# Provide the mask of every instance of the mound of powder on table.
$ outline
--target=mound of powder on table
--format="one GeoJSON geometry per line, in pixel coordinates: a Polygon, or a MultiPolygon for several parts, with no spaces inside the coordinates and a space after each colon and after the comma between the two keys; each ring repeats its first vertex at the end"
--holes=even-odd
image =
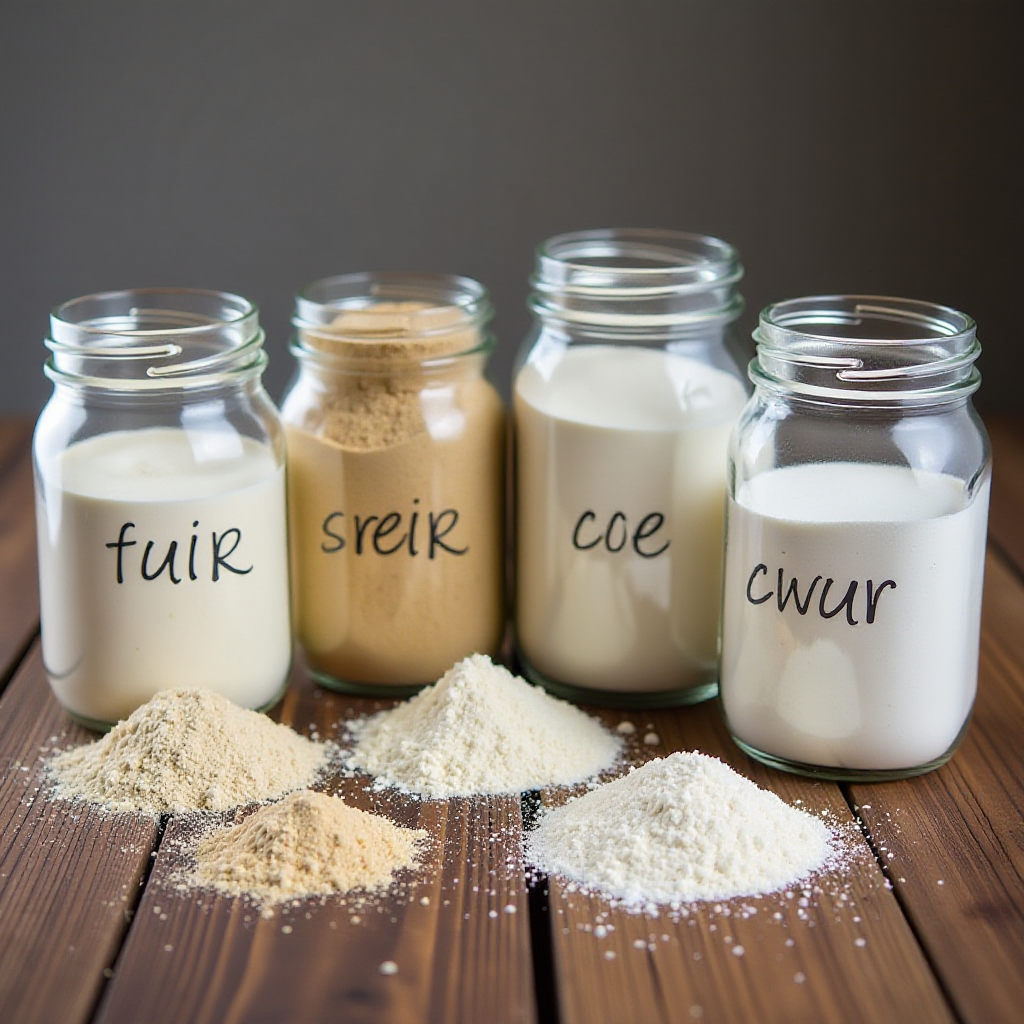
{"type": "Polygon", "coordinates": [[[208,886],[234,895],[246,895],[270,904],[290,899],[358,890],[372,892],[387,887],[398,870],[416,865],[427,837],[426,831],[396,826],[387,819],[347,805],[341,799],[311,790],[291,794],[278,803],[262,807],[238,824],[204,836],[196,848],[196,869],[187,882],[200,886],[208,886]]]}
{"type": "Polygon", "coordinates": [[[565,877],[587,891],[599,891],[626,904],[684,903],[763,894],[780,890],[824,867],[836,853],[831,832],[821,820],[784,803],[778,796],[761,789],[716,758],[695,752],[671,754],[544,813],[537,827],[527,838],[527,857],[540,871],[565,877]]]}
{"type": "Polygon", "coordinates": [[[455,664],[440,680],[401,705],[350,725],[355,744],[347,766],[364,770],[376,776],[376,784],[434,798],[483,794],[514,793],[555,785],[569,785],[591,777],[615,763],[622,742],[590,716],[517,677],[482,654],[475,654],[455,664]]]}
{"type": "Polygon", "coordinates": [[[264,802],[310,785],[327,763],[329,750],[261,714],[239,707],[217,694],[197,688],[161,691],[96,742],[60,752],[49,761],[49,769],[56,782],[54,797],[67,800],[81,799],[115,811],[138,811],[152,814],[195,811],[221,811],[252,802],[264,802]]]}

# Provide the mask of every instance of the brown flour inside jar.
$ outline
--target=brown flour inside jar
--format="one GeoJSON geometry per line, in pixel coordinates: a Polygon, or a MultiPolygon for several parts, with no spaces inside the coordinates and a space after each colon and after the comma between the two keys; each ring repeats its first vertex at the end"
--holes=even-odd
{"type": "Polygon", "coordinates": [[[439,307],[416,301],[377,302],[371,308],[342,311],[327,327],[303,330],[300,337],[308,347],[345,361],[345,374],[333,377],[324,394],[323,437],[350,451],[371,451],[390,447],[429,430],[419,398],[426,380],[419,364],[424,360],[441,358],[474,348],[480,341],[478,334],[464,324],[464,314],[456,307],[439,307]]]}
{"type": "Polygon", "coordinates": [[[286,410],[296,623],[310,666],[317,675],[368,685],[423,685],[434,681],[455,661],[475,651],[495,653],[501,641],[504,620],[502,547],[505,420],[502,402],[469,353],[481,344],[480,331],[460,308],[415,302],[391,302],[342,312],[329,326],[300,330],[300,346],[330,358],[316,356],[316,404],[303,410],[300,423],[286,410]]]}

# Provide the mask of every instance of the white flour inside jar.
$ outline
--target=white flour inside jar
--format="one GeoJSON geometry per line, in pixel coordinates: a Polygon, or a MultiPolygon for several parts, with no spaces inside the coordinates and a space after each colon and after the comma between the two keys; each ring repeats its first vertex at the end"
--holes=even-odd
{"type": "Polygon", "coordinates": [[[598,892],[626,905],[676,904],[772,893],[819,872],[838,852],[832,832],[820,819],[794,808],[737,773],[720,760],[703,754],[678,752],[650,762],[563,805],[544,812],[536,829],[527,836],[527,857],[539,871],[564,877],[582,890],[598,892]]]}
{"type": "Polygon", "coordinates": [[[616,762],[622,741],[582,711],[511,674],[484,655],[476,654],[455,664],[441,679],[403,704],[350,725],[355,744],[347,766],[365,770],[376,777],[377,784],[428,797],[441,798],[477,794],[518,793],[554,785],[569,785],[593,777],[616,762]]]}

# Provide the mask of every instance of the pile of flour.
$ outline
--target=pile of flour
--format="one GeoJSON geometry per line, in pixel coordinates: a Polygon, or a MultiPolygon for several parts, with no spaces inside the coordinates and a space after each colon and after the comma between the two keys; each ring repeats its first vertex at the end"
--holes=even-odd
{"type": "Polygon", "coordinates": [[[280,802],[262,807],[239,824],[210,833],[197,844],[195,872],[186,880],[193,886],[210,887],[235,895],[245,895],[267,904],[308,896],[360,891],[373,892],[387,887],[396,872],[417,863],[428,835],[425,831],[396,826],[385,818],[348,806],[341,799],[313,791],[291,793],[280,802]]]}
{"type": "Polygon", "coordinates": [[[350,725],[355,744],[347,767],[363,769],[376,777],[376,784],[427,797],[440,798],[478,794],[517,793],[552,785],[569,785],[591,777],[614,764],[619,755],[622,741],[580,710],[525,682],[483,655],[475,654],[455,664],[440,680],[401,705],[350,725]]]}
{"type": "Polygon", "coordinates": [[[54,797],[66,800],[82,799],[114,811],[138,811],[151,814],[196,811],[220,811],[253,802],[264,802],[311,784],[326,766],[330,750],[259,713],[238,707],[219,694],[199,689],[181,689],[160,692],[94,743],[56,753],[47,766],[55,782],[54,797]]]}
{"type": "Polygon", "coordinates": [[[527,836],[527,859],[542,872],[560,875],[588,891],[597,891],[625,904],[683,903],[764,894],[777,891],[822,869],[836,853],[831,832],[821,820],[790,806],[737,773],[720,760],[703,754],[678,752],[652,762],[543,814],[537,828],[527,836]]]}

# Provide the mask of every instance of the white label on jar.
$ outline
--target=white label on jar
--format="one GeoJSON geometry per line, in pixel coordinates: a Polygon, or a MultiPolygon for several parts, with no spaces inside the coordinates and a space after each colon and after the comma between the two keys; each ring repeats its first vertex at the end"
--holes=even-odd
{"type": "Polygon", "coordinates": [[[721,693],[730,728],[739,739],[767,754],[804,764],[867,770],[900,770],[924,765],[942,756],[955,741],[971,710],[976,688],[988,483],[965,508],[963,482],[951,476],[890,466],[835,463],[782,468],[754,476],[729,503],[723,631],[721,693]]]}
{"type": "Polygon", "coordinates": [[[524,366],[515,384],[518,509],[517,631],[520,646],[531,665],[552,680],[580,687],[625,692],[680,690],[713,679],[721,585],[721,561],[726,455],[729,432],[746,398],[738,379],[699,362],[663,351],[615,346],[583,346],[566,350],[552,368],[540,360],[524,366]]]}
{"type": "Polygon", "coordinates": [[[75,444],[45,469],[37,504],[40,563],[43,660],[54,691],[66,708],[83,717],[106,722],[118,721],[158,691],[169,687],[198,686],[217,691],[243,707],[262,707],[272,701],[283,687],[291,657],[285,509],[284,472],[268,448],[228,432],[199,434],[169,427],[107,434],[75,444]]]}

